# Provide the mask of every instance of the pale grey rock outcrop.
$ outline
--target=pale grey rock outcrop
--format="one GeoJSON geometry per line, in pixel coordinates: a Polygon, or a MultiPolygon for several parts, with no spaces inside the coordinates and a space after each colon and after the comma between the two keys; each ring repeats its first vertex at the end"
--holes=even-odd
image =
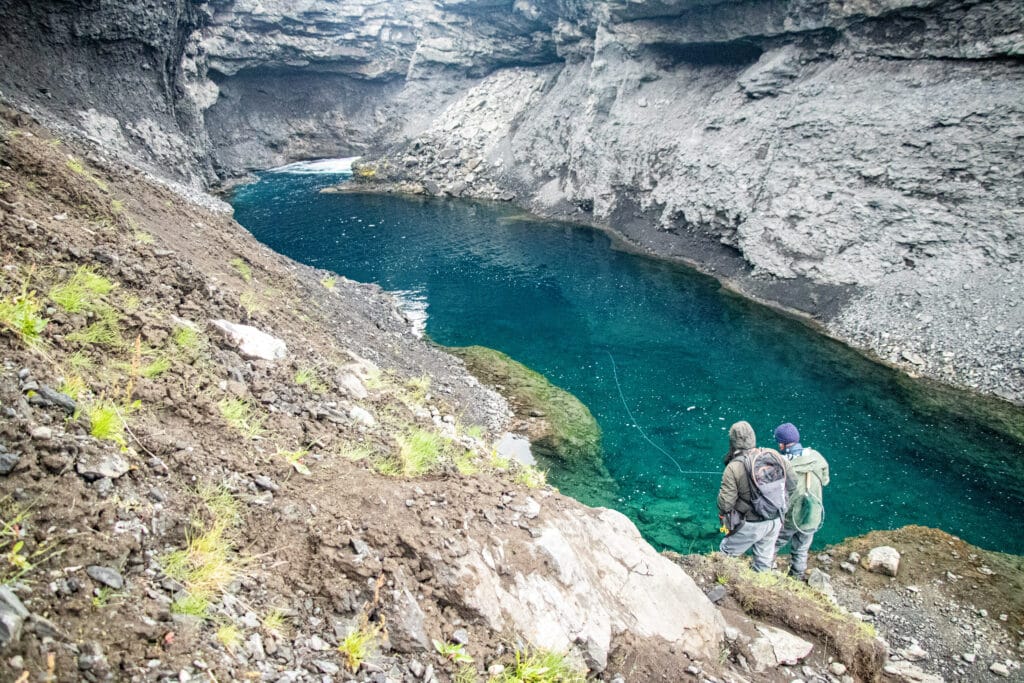
{"type": "Polygon", "coordinates": [[[532,531],[533,541],[516,545],[515,552],[507,546],[515,541],[497,538],[467,540],[468,552],[438,577],[447,595],[483,620],[491,631],[517,633],[536,646],[557,651],[576,650],[581,658],[600,662],[613,647],[615,638],[628,632],[631,637],[661,639],[696,659],[707,661],[716,657],[725,630],[722,618],[691,578],[679,567],[656,551],[642,539],[632,522],[614,510],[573,507],[554,513],[548,512],[532,531]]]}

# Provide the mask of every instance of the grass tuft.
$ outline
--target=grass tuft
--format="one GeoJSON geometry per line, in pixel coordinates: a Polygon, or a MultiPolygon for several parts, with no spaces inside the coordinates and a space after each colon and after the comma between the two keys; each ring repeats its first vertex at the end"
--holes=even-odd
{"type": "Polygon", "coordinates": [[[239,298],[239,303],[250,317],[254,315],[255,313],[264,311],[265,307],[254,291],[249,290],[241,294],[239,298]]]}
{"type": "Polygon", "coordinates": [[[170,359],[164,356],[160,356],[141,368],[141,376],[148,379],[153,379],[167,372],[172,366],[170,359]]]}
{"type": "Polygon", "coordinates": [[[68,156],[67,167],[73,172],[84,177],[92,182],[98,187],[105,192],[109,192],[109,187],[105,182],[91,173],[85,168],[80,160],[72,156],[68,156]]]}
{"type": "Polygon", "coordinates": [[[227,651],[232,652],[238,648],[243,643],[243,636],[241,631],[235,624],[228,623],[220,625],[216,632],[216,639],[227,651]]]}
{"type": "Polygon", "coordinates": [[[202,340],[198,331],[194,328],[188,325],[181,325],[175,328],[171,336],[172,341],[177,348],[186,353],[194,354],[200,350],[202,346],[202,340]]]}
{"type": "Polygon", "coordinates": [[[308,386],[309,389],[317,393],[324,393],[327,389],[326,384],[322,381],[314,368],[301,368],[294,374],[294,383],[300,386],[308,386]]]}
{"type": "Polygon", "coordinates": [[[249,438],[256,438],[264,433],[263,424],[263,418],[256,414],[256,410],[249,401],[239,398],[225,398],[218,402],[218,408],[223,418],[234,428],[249,438]]]}
{"type": "Polygon", "coordinates": [[[521,465],[517,470],[515,477],[516,482],[526,486],[528,488],[533,489],[543,487],[547,483],[546,478],[547,474],[546,471],[541,470],[534,466],[528,465],[521,465]]]}
{"type": "Polygon", "coordinates": [[[94,268],[90,266],[80,266],[72,276],[65,282],[56,285],[49,291],[49,298],[66,311],[74,313],[95,310],[100,303],[103,297],[113,290],[116,285],[108,279],[96,273],[94,268]]]}
{"type": "Polygon", "coordinates": [[[327,290],[332,291],[334,290],[336,286],[337,278],[333,276],[328,276],[323,278],[320,282],[327,290]]]}
{"type": "Polygon", "coordinates": [[[43,307],[37,298],[35,290],[29,291],[29,279],[25,277],[19,295],[0,298],[0,326],[14,333],[26,346],[33,347],[41,341],[41,335],[46,326],[48,321],[40,315],[43,307]]]}
{"type": "Polygon", "coordinates": [[[488,683],[584,683],[586,676],[571,665],[564,654],[538,649],[530,649],[526,651],[516,651],[514,664],[506,669],[502,674],[490,678],[488,683]]]}
{"type": "Polygon", "coordinates": [[[349,632],[337,648],[345,657],[347,666],[352,673],[356,673],[364,661],[375,652],[378,639],[383,630],[383,624],[376,622],[370,623],[364,617],[358,627],[349,632]]]}
{"type": "Polygon", "coordinates": [[[283,610],[276,608],[272,608],[263,618],[261,624],[263,629],[269,633],[276,635],[285,635],[288,629],[288,617],[283,610]]]}
{"type": "Polygon", "coordinates": [[[101,346],[111,348],[118,348],[124,345],[124,341],[121,330],[119,317],[116,310],[104,304],[99,304],[95,309],[96,320],[83,330],[78,330],[67,335],[66,340],[84,346],[101,346]]]}
{"type": "Polygon", "coordinates": [[[253,276],[251,267],[244,259],[237,257],[230,261],[231,266],[242,278],[246,282],[250,282],[253,276]]]}
{"type": "Polygon", "coordinates": [[[125,424],[122,414],[115,404],[107,400],[102,400],[87,407],[86,414],[90,423],[90,434],[97,439],[113,441],[123,447],[127,445],[125,434],[125,424]]]}
{"type": "Polygon", "coordinates": [[[438,433],[421,429],[417,429],[407,434],[398,436],[399,450],[398,456],[399,460],[398,473],[405,476],[419,476],[429,471],[440,459],[443,447],[446,445],[443,438],[438,433]]]}

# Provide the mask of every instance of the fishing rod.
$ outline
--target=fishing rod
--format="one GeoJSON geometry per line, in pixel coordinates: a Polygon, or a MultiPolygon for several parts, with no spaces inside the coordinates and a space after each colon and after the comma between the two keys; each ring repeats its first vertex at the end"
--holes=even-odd
{"type": "Polygon", "coordinates": [[[610,351],[605,351],[610,359],[613,372],[613,377],[622,403],[634,426],[648,443],[667,457],[677,468],[681,474],[690,474],[707,475],[711,474],[718,475],[720,471],[684,471],[674,457],[648,437],[646,433],[640,425],[630,409],[625,399],[618,376],[616,363],[610,351]]]}

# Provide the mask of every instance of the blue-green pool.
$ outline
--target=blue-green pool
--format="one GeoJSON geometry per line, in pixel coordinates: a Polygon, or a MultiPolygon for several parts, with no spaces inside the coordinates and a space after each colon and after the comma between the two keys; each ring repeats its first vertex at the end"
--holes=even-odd
{"type": "Polygon", "coordinates": [[[320,194],[318,190],[339,180],[338,176],[273,173],[237,190],[233,200],[237,220],[268,246],[297,260],[420,298],[427,303],[427,334],[441,344],[458,346],[478,344],[498,349],[542,373],[586,403],[604,429],[604,457],[612,482],[554,469],[549,479],[563,491],[588,503],[611,506],[629,515],[654,544],[685,552],[706,550],[717,541],[716,495],[729,424],[744,418],[753,424],[762,445],[770,445],[773,426],[788,420],[799,426],[805,445],[821,450],[832,466],[832,484],[826,490],[826,523],[815,539],[816,547],[871,530],[917,524],[938,527],[986,548],[1024,554],[1024,537],[1017,519],[1024,507],[1024,461],[1022,445],[970,419],[921,405],[908,381],[787,318],[722,292],[716,281],[684,268],[617,251],[604,234],[587,228],[537,221],[503,205],[361,194],[320,194]],[[644,433],[672,458],[649,444],[644,433]]]}

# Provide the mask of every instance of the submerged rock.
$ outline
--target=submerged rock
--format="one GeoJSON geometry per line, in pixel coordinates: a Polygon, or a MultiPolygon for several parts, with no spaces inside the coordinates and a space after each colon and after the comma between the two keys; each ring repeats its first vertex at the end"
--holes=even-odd
{"type": "Polygon", "coordinates": [[[589,409],[572,394],[552,384],[542,375],[521,364],[499,351],[480,346],[447,349],[465,361],[467,369],[485,384],[502,387],[502,391],[512,404],[517,415],[528,420],[531,443],[537,451],[549,456],[569,461],[588,460],[600,460],[601,429],[589,409]]]}

